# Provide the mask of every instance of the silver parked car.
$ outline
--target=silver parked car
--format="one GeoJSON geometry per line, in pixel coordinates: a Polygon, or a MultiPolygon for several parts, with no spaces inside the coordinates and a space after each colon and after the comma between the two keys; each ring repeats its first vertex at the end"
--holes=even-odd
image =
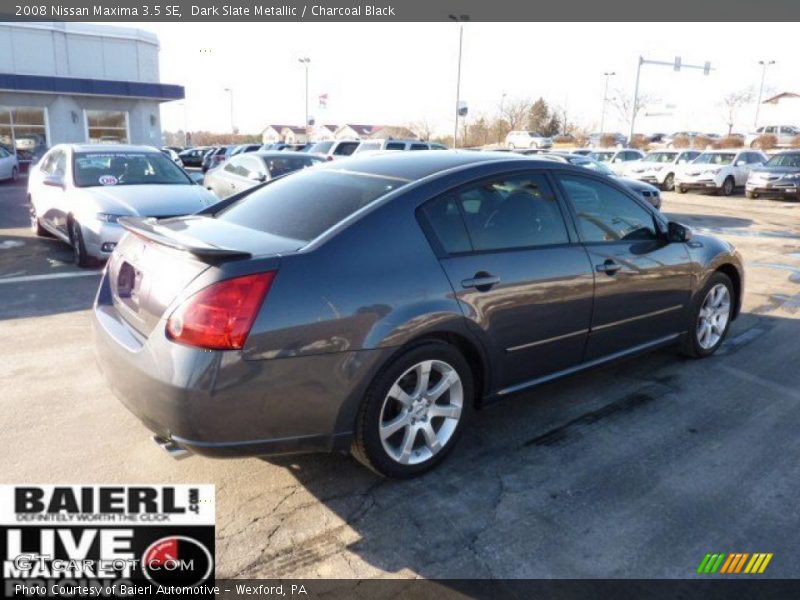
{"type": "Polygon", "coordinates": [[[11,180],[9,181],[16,182],[19,176],[19,163],[16,154],[7,150],[5,147],[0,146],[0,181],[11,180]]]}
{"type": "Polygon", "coordinates": [[[75,264],[87,267],[97,259],[104,260],[109,256],[125,232],[117,220],[123,216],[166,217],[193,214],[218,201],[209,191],[198,185],[166,155],[156,148],[131,145],[55,145],[29,173],[27,198],[30,205],[31,227],[37,235],[53,235],[73,246],[75,264]]]}
{"type": "Polygon", "coordinates": [[[206,173],[203,185],[221,199],[246,190],[263,182],[306,168],[325,162],[323,158],[305,153],[281,151],[267,152],[259,151],[236,155],[225,163],[221,168],[215,169],[206,173]]]}

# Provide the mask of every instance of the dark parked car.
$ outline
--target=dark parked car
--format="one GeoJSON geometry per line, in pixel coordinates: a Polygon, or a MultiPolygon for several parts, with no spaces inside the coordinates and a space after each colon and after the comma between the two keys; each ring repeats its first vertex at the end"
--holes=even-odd
{"type": "Polygon", "coordinates": [[[304,153],[281,151],[272,152],[251,152],[241,155],[234,155],[222,168],[211,170],[206,173],[203,185],[214,193],[218,198],[223,199],[231,195],[242,192],[263,182],[324,162],[322,158],[304,153]]]}
{"type": "Polygon", "coordinates": [[[262,145],[260,144],[244,144],[234,147],[233,152],[232,150],[231,156],[235,156],[239,154],[246,153],[254,152],[260,150],[262,145]]]}
{"type": "Polygon", "coordinates": [[[716,352],[740,310],[743,282],[741,256],[725,241],[699,234],[665,217],[620,183],[580,167],[499,153],[437,151],[391,153],[316,166],[222,201],[196,215],[162,220],[121,219],[123,226],[137,234],[124,236],[104,271],[93,311],[97,359],[110,386],[167,449],[217,456],[244,456],[305,451],[348,451],[380,474],[403,478],[420,474],[440,462],[452,449],[476,407],[555,378],[650,349],[677,343],[689,356],[704,357],[716,352]]]}
{"type": "Polygon", "coordinates": [[[750,171],[746,184],[746,197],[751,198],[756,198],[760,196],[800,200],[800,151],[783,151],[773,156],[762,166],[756,166],[750,171]]]}
{"type": "Polygon", "coordinates": [[[178,155],[185,167],[198,168],[202,166],[203,159],[211,148],[207,147],[196,147],[187,149],[179,153],[178,155]]]}
{"type": "Polygon", "coordinates": [[[202,168],[203,173],[220,165],[231,157],[236,146],[230,145],[216,147],[207,152],[203,159],[202,168]]]}

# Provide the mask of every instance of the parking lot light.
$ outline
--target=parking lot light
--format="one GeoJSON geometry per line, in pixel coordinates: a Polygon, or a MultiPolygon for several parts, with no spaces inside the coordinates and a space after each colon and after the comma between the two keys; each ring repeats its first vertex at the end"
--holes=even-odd
{"type": "Polygon", "coordinates": [[[604,121],[608,98],[607,95],[609,83],[609,78],[617,74],[614,72],[604,72],[605,82],[603,100],[599,132],[602,138],[604,130],[604,121]]]}
{"type": "Polygon", "coordinates": [[[460,105],[460,88],[461,72],[462,58],[463,36],[463,23],[469,21],[469,15],[456,15],[450,14],[448,16],[450,20],[461,23],[459,30],[459,47],[458,56],[457,79],[456,96],[454,134],[453,141],[453,147],[457,148],[458,125],[460,105]]]}
{"type": "Polygon", "coordinates": [[[765,78],[767,67],[775,64],[775,60],[761,60],[757,63],[762,66],[762,72],[760,85],[754,120],[754,130],[757,129],[759,117],[760,107],[762,100],[764,86],[765,82],[765,78]]]}
{"type": "Polygon", "coordinates": [[[305,69],[305,114],[304,129],[306,133],[306,138],[308,138],[309,116],[308,104],[309,92],[309,73],[310,57],[302,57],[297,61],[304,65],[305,69]]]}

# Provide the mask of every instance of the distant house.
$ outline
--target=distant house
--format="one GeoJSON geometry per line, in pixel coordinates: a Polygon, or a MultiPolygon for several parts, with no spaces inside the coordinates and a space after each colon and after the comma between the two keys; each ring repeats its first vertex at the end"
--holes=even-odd
{"type": "Polygon", "coordinates": [[[782,92],[763,101],[762,108],[759,119],[759,125],[791,125],[800,126],[800,94],[789,92],[782,92]]]}
{"type": "Polygon", "coordinates": [[[339,126],[335,125],[329,125],[323,124],[321,125],[315,125],[310,132],[311,139],[315,141],[330,141],[336,139],[336,132],[339,126]]]}
{"type": "Polygon", "coordinates": [[[367,137],[367,139],[387,139],[391,138],[396,139],[418,139],[418,135],[406,127],[398,126],[384,126],[379,128],[367,137]]]}
{"type": "Polygon", "coordinates": [[[382,126],[378,125],[345,124],[338,128],[335,133],[335,139],[365,139],[382,129],[382,126]]]}
{"type": "Polygon", "coordinates": [[[269,125],[261,132],[262,144],[268,144],[280,142],[282,140],[281,135],[281,131],[284,126],[282,125],[269,125]]]}
{"type": "Polygon", "coordinates": [[[296,144],[307,143],[309,139],[307,128],[298,126],[283,126],[281,133],[282,140],[286,143],[291,144],[296,144]]]}

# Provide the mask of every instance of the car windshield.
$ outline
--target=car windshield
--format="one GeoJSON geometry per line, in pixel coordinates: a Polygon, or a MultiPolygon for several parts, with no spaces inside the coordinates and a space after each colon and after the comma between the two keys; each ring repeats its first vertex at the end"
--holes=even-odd
{"type": "Polygon", "coordinates": [[[643,162],[656,163],[670,163],[674,161],[678,153],[672,152],[658,152],[649,154],[643,159],[643,162]]]}
{"type": "Polygon", "coordinates": [[[734,155],[733,153],[727,153],[707,152],[709,153],[703,153],[694,160],[694,164],[729,165],[733,163],[734,155]]]}
{"type": "Polygon", "coordinates": [[[265,157],[264,161],[266,164],[270,174],[274,178],[284,175],[324,162],[322,159],[312,156],[305,156],[301,157],[295,156],[265,157]]]}
{"type": "Polygon", "coordinates": [[[580,159],[570,161],[572,164],[598,172],[604,175],[609,175],[613,176],[614,172],[606,165],[598,161],[583,157],[580,159]]]}
{"type": "Polygon", "coordinates": [[[270,234],[306,242],[312,240],[368,204],[406,184],[404,180],[388,179],[378,176],[313,169],[276,180],[252,193],[218,213],[217,218],[270,234]]]}
{"type": "Polygon", "coordinates": [[[765,166],[772,167],[787,167],[800,168],[800,153],[788,153],[786,154],[779,154],[773,157],[766,162],[765,166]]]}
{"type": "Polygon", "coordinates": [[[614,156],[616,152],[593,152],[589,155],[596,160],[603,162],[610,162],[614,156]]]}
{"type": "Polygon", "coordinates": [[[77,187],[112,186],[122,185],[175,184],[187,185],[193,183],[186,173],[161,152],[83,152],[76,153],[73,160],[74,182],[77,187]]]}
{"type": "Polygon", "coordinates": [[[531,137],[543,137],[537,132],[533,131],[529,131],[528,134],[531,137]]]}

